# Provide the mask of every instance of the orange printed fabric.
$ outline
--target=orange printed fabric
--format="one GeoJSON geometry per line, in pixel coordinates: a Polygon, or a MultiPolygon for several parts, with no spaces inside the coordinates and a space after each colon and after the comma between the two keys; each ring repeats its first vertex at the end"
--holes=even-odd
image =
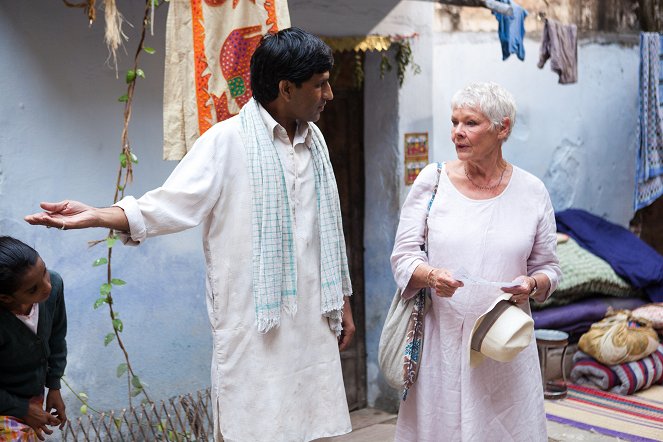
{"type": "Polygon", "coordinates": [[[32,428],[25,424],[21,420],[8,416],[0,416],[0,441],[23,442],[39,442],[39,440],[32,428]]]}
{"type": "Polygon", "coordinates": [[[167,24],[164,87],[164,160],[179,160],[188,152],[197,138],[214,124],[237,114],[241,108],[252,96],[250,85],[250,59],[263,34],[290,27],[290,19],[286,0],[174,0],[170,2],[167,24]]]}

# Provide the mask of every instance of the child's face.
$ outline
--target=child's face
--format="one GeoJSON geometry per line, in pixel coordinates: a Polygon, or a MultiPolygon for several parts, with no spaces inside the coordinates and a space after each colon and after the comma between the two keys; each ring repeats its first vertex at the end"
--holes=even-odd
{"type": "Polygon", "coordinates": [[[38,257],[36,263],[27,270],[24,274],[17,290],[10,296],[4,294],[0,295],[0,300],[10,306],[29,305],[45,301],[49,297],[51,290],[51,283],[50,276],[42,259],[38,257]]]}

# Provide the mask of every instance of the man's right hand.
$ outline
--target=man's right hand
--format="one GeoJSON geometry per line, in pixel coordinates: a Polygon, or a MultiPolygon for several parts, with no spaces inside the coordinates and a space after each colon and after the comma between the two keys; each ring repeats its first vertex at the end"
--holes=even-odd
{"type": "Polygon", "coordinates": [[[82,203],[75,201],[66,200],[57,203],[43,202],[39,205],[45,212],[36,213],[25,217],[25,221],[34,225],[41,225],[58,228],[63,230],[89,227],[93,227],[94,221],[93,212],[94,208],[82,203]]]}
{"type": "Polygon", "coordinates": [[[48,428],[48,426],[56,426],[61,424],[59,419],[42,409],[41,404],[35,403],[30,403],[27,414],[23,418],[22,420],[35,431],[37,437],[41,440],[45,440],[45,437],[43,433],[49,435],[53,433],[52,429],[48,428]]]}
{"type": "Polygon", "coordinates": [[[121,231],[128,231],[129,226],[124,211],[120,207],[98,208],[92,207],[77,201],[65,200],[57,203],[43,202],[39,205],[45,211],[26,216],[25,221],[33,225],[41,225],[49,227],[54,227],[62,230],[75,229],[79,229],[91,227],[103,227],[110,228],[121,231]]]}

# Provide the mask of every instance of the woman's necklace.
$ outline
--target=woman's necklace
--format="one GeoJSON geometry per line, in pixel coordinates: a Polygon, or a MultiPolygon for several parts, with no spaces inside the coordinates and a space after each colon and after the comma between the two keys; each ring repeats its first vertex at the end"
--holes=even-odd
{"type": "Polygon", "coordinates": [[[482,186],[475,183],[470,177],[467,168],[467,166],[468,165],[464,164],[464,169],[465,175],[472,185],[478,189],[484,191],[488,191],[493,190],[499,187],[502,181],[505,172],[507,168],[507,166],[503,169],[499,179],[498,183],[492,186],[482,186]]]}

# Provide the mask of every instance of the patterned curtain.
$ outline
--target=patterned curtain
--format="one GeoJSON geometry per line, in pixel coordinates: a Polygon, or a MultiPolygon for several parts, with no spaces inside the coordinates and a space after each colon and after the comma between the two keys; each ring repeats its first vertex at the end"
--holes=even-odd
{"type": "Polygon", "coordinates": [[[263,34],[290,27],[290,19],[286,0],[171,0],[167,20],[164,89],[164,160],[179,160],[186,154],[198,137],[214,124],[238,113],[240,109],[252,96],[250,85],[250,59],[263,34]]]}
{"type": "Polygon", "coordinates": [[[640,75],[639,98],[639,126],[637,132],[637,154],[636,163],[635,210],[648,206],[663,194],[663,35],[656,33],[641,33],[640,40],[640,75]]]}

